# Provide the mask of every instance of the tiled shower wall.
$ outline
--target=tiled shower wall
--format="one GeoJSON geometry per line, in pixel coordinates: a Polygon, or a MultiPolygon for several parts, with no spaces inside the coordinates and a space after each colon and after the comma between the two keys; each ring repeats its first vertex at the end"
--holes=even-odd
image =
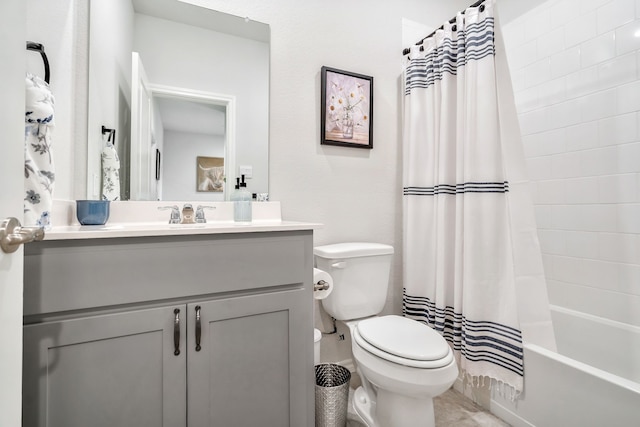
{"type": "Polygon", "coordinates": [[[559,305],[640,327],[640,0],[552,0],[541,5],[506,25],[503,29],[533,193],[551,304],[559,305]]]}

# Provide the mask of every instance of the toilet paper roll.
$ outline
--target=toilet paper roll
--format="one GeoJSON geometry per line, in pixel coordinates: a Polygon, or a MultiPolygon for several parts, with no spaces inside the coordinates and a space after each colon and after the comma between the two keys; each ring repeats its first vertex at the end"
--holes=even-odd
{"type": "Polygon", "coordinates": [[[325,298],[332,292],[333,288],[333,282],[332,278],[330,274],[320,269],[314,268],[313,277],[314,286],[314,290],[313,294],[315,299],[320,300],[325,298]]]}

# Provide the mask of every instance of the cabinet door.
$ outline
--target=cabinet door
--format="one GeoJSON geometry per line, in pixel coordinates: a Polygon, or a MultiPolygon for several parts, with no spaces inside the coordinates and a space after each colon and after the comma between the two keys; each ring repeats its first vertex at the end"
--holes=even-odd
{"type": "Polygon", "coordinates": [[[186,338],[185,305],[173,306],[35,324],[24,326],[23,405],[23,425],[30,427],[129,427],[186,426],[186,338]],[[175,309],[179,310],[179,354],[175,355],[174,341],[175,309]]]}
{"type": "Polygon", "coordinates": [[[303,301],[307,295],[303,290],[288,291],[215,300],[188,305],[188,411],[189,427],[257,427],[298,427],[308,425],[306,401],[309,382],[306,375],[312,373],[305,359],[309,353],[306,344],[311,342],[311,328],[307,324],[301,308],[310,306],[303,301]],[[196,348],[198,329],[197,313],[200,317],[200,349],[196,348]]]}

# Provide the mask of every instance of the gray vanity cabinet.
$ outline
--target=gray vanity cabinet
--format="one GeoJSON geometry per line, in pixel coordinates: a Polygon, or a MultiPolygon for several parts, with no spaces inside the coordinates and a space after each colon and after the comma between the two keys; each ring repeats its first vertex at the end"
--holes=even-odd
{"type": "MultiPolygon", "coordinates": [[[[186,358],[173,356],[174,307],[163,307],[33,324],[24,327],[23,403],[23,426],[103,427],[124,426],[184,426],[186,406],[185,398],[186,384],[185,378],[186,358]]],[[[184,324],[181,340],[184,349],[184,324]]]]}
{"type": "Polygon", "coordinates": [[[312,231],[108,239],[37,242],[25,248],[25,308],[23,386],[23,425],[30,427],[126,427],[131,426],[204,427],[300,427],[313,425],[313,397],[314,393],[312,328],[312,231]]]}
{"type": "MultiPolygon", "coordinates": [[[[219,426],[289,426],[290,411],[299,412],[304,402],[290,393],[305,393],[297,383],[296,369],[290,370],[290,364],[300,356],[292,350],[301,346],[296,335],[291,333],[296,329],[295,321],[299,316],[296,302],[303,294],[298,291],[272,293],[266,296],[250,296],[189,304],[188,311],[194,314],[199,306],[201,315],[201,343],[199,352],[194,341],[188,342],[188,418],[190,427],[219,426]],[[292,403],[298,407],[289,407],[292,403]]],[[[196,336],[197,323],[190,321],[188,337],[196,336]]]]}

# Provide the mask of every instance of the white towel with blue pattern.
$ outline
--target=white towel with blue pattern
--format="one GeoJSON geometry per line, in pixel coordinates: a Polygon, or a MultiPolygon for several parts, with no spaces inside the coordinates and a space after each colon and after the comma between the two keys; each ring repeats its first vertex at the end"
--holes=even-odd
{"type": "Polygon", "coordinates": [[[102,199],[105,200],[115,201],[120,200],[120,180],[119,175],[120,163],[116,149],[111,141],[107,139],[101,155],[102,161],[102,199]]]}
{"type": "Polygon", "coordinates": [[[51,135],[54,127],[54,107],[55,101],[48,84],[40,78],[27,73],[26,80],[25,127],[25,170],[24,225],[29,226],[38,226],[50,229],[51,220],[50,216],[53,200],[55,177],[51,135]]]}

